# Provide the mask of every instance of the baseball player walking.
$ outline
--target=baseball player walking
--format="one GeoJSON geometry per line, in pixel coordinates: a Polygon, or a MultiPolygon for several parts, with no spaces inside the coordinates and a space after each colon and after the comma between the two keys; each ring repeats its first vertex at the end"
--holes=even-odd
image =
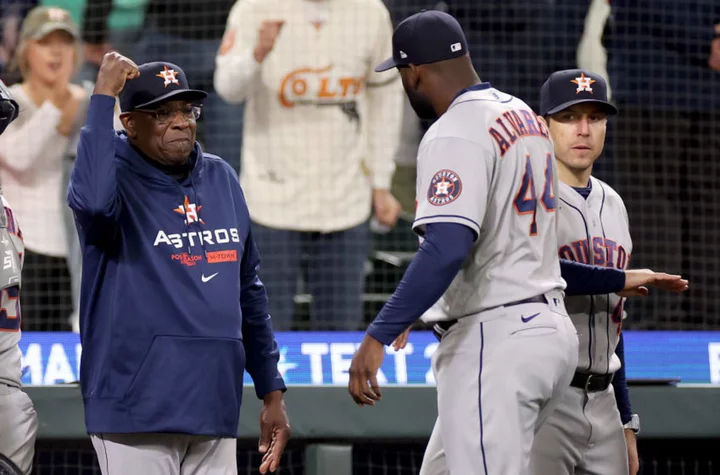
{"type": "Polygon", "coordinates": [[[480,81],[472,65],[463,31],[454,17],[438,11],[423,11],[400,22],[393,35],[393,56],[375,69],[379,71],[398,67],[409,100],[420,118],[438,118],[423,138],[418,151],[417,210],[413,228],[424,240],[396,291],[372,323],[351,364],[349,390],[357,405],[373,405],[381,396],[376,376],[387,346],[441,297],[446,319],[438,323],[445,332],[432,360],[438,390],[438,417],[421,466],[421,475],[448,474],[526,474],[534,433],[569,385],[577,360],[578,338],[564,307],[562,291],[565,287],[556,253],[556,181],[552,147],[547,130],[525,103],[480,81]]]}
{"type": "MultiPolygon", "coordinates": [[[[639,416],[632,414],[625,376],[623,344],[621,329],[626,314],[623,308],[625,298],[615,293],[567,296],[565,303],[580,338],[578,366],[569,390],[564,395],[562,401],[538,432],[533,445],[530,468],[533,475],[554,474],[635,475],[639,468],[635,434],[639,431],[639,416]]],[[[575,69],[554,72],[541,88],[541,114],[546,120],[553,140],[559,180],[558,205],[558,250],[560,258],[609,268],[624,269],[628,267],[632,251],[627,212],[622,199],[610,186],[592,176],[593,165],[603,150],[608,115],[617,114],[617,109],[607,100],[607,85],[602,77],[588,71],[575,69]]],[[[681,280],[664,288],[673,291],[684,291],[688,283],[681,280]]]]}
{"type": "Polygon", "coordinates": [[[267,294],[257,275],[260,260],[251,229],[248,210],[235,171],[219,157],[204,153],[195,139],[196,124],[206,92],[189,89],[185,74],[175,63],[155,62],[138,65],[116,53],[107,53],[101,65],[68,188],[68,201],[73,210],[83,252],[80,333],[83,348],[80,379],[87,426],[104,475],[123,473],[236,475],[236,442],[245,368],[254,379],[256,396],[262,399],[260,452],[264,454],[259,472],[275,471],[290,433],[283,398],[285,386],[277,368],[279,354],[267,309],[267,294]],[[119,93],[124,131],[118,134],[112,128],[113,108],[119,93]]]}
{"type": "MultiPolygon", "coordinates": [[[[24,249],[22,234],[10,205],[2,195],[0,189],[0,197],[2,204],[0,211],[0,251],[2,255],[3,263],[0,275],[0,455],[7,457],[23,473],[30,474],[33,463],[35,441],[38,427],[38,418],[32,402],[28,396],[21,388],[21,364],[22,356],[18,344],[21,337],[21,308],[19,298],[24,249]]],[[[4,84],[0,80],[0,135],[16,117],[19,110],[17,104],[4,84]]]]}

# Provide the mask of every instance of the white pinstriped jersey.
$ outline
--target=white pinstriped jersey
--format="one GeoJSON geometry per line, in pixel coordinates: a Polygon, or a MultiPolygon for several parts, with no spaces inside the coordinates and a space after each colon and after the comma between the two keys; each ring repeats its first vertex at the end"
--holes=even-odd
{"type": "MultiPolygon", "coordinates": [[[[623,200],[609,185],[591,176],[591,191],[586,200],[571,187],[561,182],[559,186],[558,235],[558,250],[560,258],[588,264],[624,269],[628,268],[632,247],[627,213],[623,200]]],[[[565,298],[566,308],[577,330],[580,344],[578,367],[579,371],[603,374],[616,371],[620,368],[620,362],[614,352],[618,342],[622,320],[626,315],[623,308],[624,299],[616,294],[589,296],[569,296],[565,298]]]]}
{"type": "Polygon", "coordinates": [[[368,220],[371,209],[371,188],[389,189],[393,175],[395,154],[398,148],[403,96],[399,75],[395,69],[379,74],[372,69],[392,53],[392,25],[389,12],[381,0],[349,0],[316,2],[301,0],[238,0],[229,12],[225,45],[216,59],[215,89],[228,102],[246,101],[243,131],[241,182],[253,220],[263,225],[283,229],[329,232],[347,229],[368,220]],[[260,26],[263,20],[283,20],[284,24],[271,51],[262,63],[256,63],[253,52],[260,26]]]}
{"type": "Polygon", "coordinates": [[[422,317],[425,322],[466,317],[496,306],[566,288],[555,253],[557,249],[555,190],[557,186],[553,148],[546,129],[529,107],[521,100],[492,88],[485,83],[457,97],[446,113],[436,121],[426,133],[419,147],[416,184],[417,208],[413,229],[422,236],[426,224],[439,222],[459,223],[470,227],[478,236],[471,253],[448,289],[435,306],[422,317]]]}
{"type": "Polygon", "coordinates": [[[2,257],[0,261],[2,266],[0,273],[0,384],[6,384],[19,387],[21,383],[21,353],[18,346],[20,339],[20,325],[21,321],[19,295],[21,280],[21,272],[24,255],[24,246],[20,229],[15,219],[14,213],[5,198],[1,196],[3,205],[3,209],[0,215],[0,252],[2,257]]]}

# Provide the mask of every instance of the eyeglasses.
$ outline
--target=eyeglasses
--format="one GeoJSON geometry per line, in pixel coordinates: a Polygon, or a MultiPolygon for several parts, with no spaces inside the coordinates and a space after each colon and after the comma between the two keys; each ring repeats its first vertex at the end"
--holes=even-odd
{"type": "Polygon", "coordinates": [[[138,109],[134,109],[133,112],[141,112],[150,115],[160,124],[168,123],[174,119],[179,112],[185,120],[197,120],[201,116],[202,106],[191,104],[186,106],[174,109],[161,108],[154,110],[138,109]]]}

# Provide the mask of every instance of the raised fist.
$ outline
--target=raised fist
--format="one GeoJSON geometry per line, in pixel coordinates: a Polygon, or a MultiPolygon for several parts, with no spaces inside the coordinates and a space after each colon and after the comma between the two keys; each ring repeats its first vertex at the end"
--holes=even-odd
{"type": "Polygon", "coordinates": [[[116,52],[109,52],[104,55],[98,74],[94,90],[94,94],[102,94],[112,96],[117,96],[122,90],[127,80],[131,80],[140,75],[137,65],[133,61],[122,55],[116,52]]]}

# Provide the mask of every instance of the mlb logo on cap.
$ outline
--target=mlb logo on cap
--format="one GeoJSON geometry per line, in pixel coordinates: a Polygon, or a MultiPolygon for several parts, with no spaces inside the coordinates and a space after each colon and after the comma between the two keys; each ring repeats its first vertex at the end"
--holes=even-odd
{"type": "Polygon", "coordinates": [[[595,103],[601,105],[608,115],[617,114],[617,108],[607,100],[607,84],[603,77],[590,71],[579,69],[572,69],[553,72],[542,86],[540,97],[540,114],[544,116],[555,114],[576,104],[585,103],[595,103]]]}
{"type": "Polygon", "coordinates": [[[412,64],[418,65],[434,63],[463,56],[468,53],[467,41],[460,25],[455,18],[444,12],[433,10],[424,10],[407,18],[398,24],[394,32],[392,40],[393,48],[393,56],[374,68],[377,73],[397,67],[403,67],[412,64]]]}

